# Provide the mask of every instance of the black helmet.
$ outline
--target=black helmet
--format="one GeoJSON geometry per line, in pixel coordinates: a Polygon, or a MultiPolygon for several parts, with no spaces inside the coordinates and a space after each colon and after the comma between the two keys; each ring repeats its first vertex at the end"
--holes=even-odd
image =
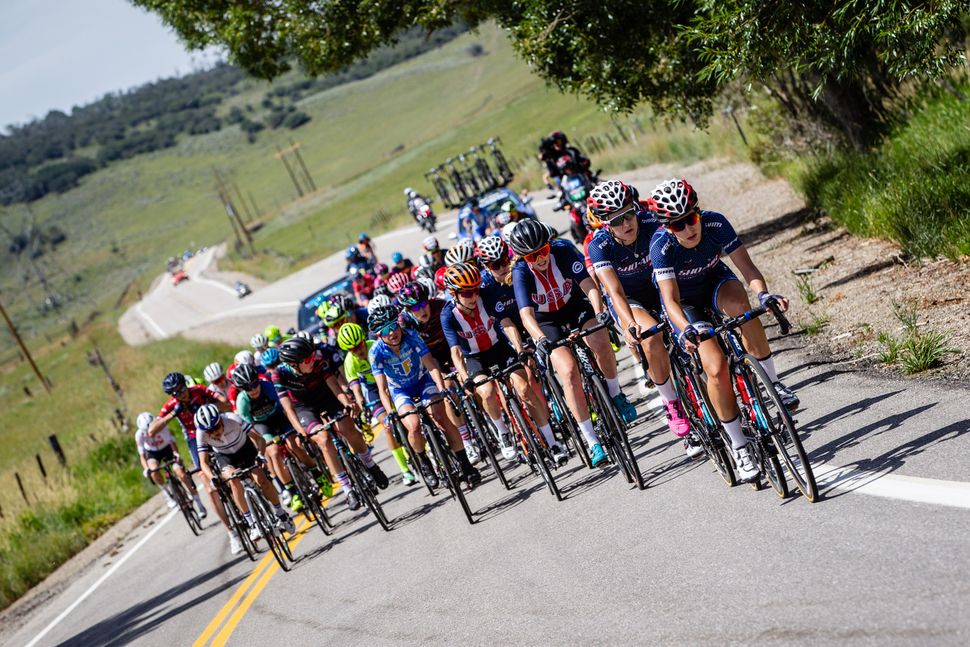
{"type": "Polygon", "coordinates": [[[397,299],[400,304],[406,307],[411,307],[429,299],[430,296],[428,288],[421,282],[413,281],[406,284],[397,295],[397,299]]]}
{"type": "Polygon", "coordinates": [[[166,375],[162,383],[162,388],[165,393],[172,395],[186,388],[186,382],[184,374],[173,372],[166,375]]]}
{"type": "Polygon", "coordinates": [[[259,377],[256,368],[252,365],[244,364],[240,364],[233,370],[232,377],[233,384],[238,388],[244,390],[248,390],[254,388],[258,385],[258,381],[259,377]]]}
{"type": "Polygon", "coordinates": [[[376,308],[369,316],[367,321],[368,329],[377,333],[389,324],[396,321],[400,313],[399,309],[395,306],[391,305],[376,308]]]}
{"type": "Polygon", "coordinates": [[[549,228],[541,221],[531,218],[527,218],[516,223],[508,238],[508,244],[517,255],[523,256],[541,248],[551,240],[549,228]]]}
{"type": "Polygon", "coordinates": [[[302,337],[294,337],[285,341],[278,347],[281,361],[289,365],[294,366],[299,364],[314,353],[315,348],[312,342],[302,337]]]}

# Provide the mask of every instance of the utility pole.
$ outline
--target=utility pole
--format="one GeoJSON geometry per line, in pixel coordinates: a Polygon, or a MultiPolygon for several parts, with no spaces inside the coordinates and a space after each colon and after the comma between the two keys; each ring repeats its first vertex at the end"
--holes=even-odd
{"type": "Polygon", "coordinates": [[[298,180],[286,158],[284,153],[279,146],[276,146],[277,154],[276,156],[281,160],[297,191],[300,198],[304,197],[304,192],[298,180]]]}
{"type": "Polygon", "coordinates": [[[241,191],[235,181],[230,181],[231,184],[239,203],[242,207],[242,209],[245,213],[249,222],[254,222],[254,217],[247,204],[246,203],[241,191]]]}
{"type": "Polygon", "coordinates": [[[123,391],[121,387],[114,378],[104,360],[99,348],[95,345],[92,351],[88,353],[87,360],[93,366],[100,367],[119,402],[120,406],[120,411],[127,415],[127,407],[123,395],[123,391]]]}
{"type": "Polygon", "coordinates": [[[292,139],[290,139],[291,148],[302,170],[306,180],[312,192],[317,190],[317,188],[314,181],[311,176],[299,150],[301,146],[292,139]]]}
{"type": "Polygon", "coordinates": [[[51,390],[50,385],[47,379],[41,372],[19,334],[19,333],[11,320],[1,302],[0,303],[0,313],[5,321],[18,346],[30,365],[38,379],[44,387],[48,394],[51,394],[51,390]]]}
{"type": "Polygon", "coordinates": [[[222,179],[217,170],[213,167],[213,173],[216,181],[217,191],[235,231],[238,243],[242,246],[244,237],[250,249],[251,253],[255,253],[251,234],[240,218],[239,214],[232,201],[225,184],[222,179]]]}

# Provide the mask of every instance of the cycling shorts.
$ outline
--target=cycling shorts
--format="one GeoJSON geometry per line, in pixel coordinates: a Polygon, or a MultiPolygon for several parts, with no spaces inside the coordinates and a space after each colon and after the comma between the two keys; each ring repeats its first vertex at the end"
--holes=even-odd
{"type": "Polygon", "coordinates": [[[372,421],[376,421],[384,415],[385,411],[382,401],[380,399],[378,390],[376,384],[360,382],[362,389],[366,407],[371,413],[372,421]]]}
{"type": "Polygon", "coordinates": [[[329,393],[329,397],[320,398],[313,402],[294,402],[293,404],[298,419],[301,425],[307,432],[311,432],[318,426],[322,424],[321,417],[325,416],[329,418],[333,418],[343,411],[344,407],[336,397],[329,393]]]}
{"type": "Polygon", "coordinates": [[[469,354],[464,357],[465,366],[469,377],[486,374],[493,368],[503,369],[515,363],[517,357],[511,345],[506,340],[501,340],[496,344],[482,352],[475,354],[469,354]]]}
{"type": "Polygon", "coordinates": [[[174,460],[175,457],[171,445],[169,445],[157,450],[146,450],[144,454],[146,461],[156,461],[160,464],[170,460],[174,460]]]}
{"type": "Polygon", "coordinates": [[[258,451],[251,439],[247,439],[246,443],[235,453],[222,454],[217,452],[213,453],[212,458],[216,465],[220,471],[224,470],[228,467],[239,469],[244,469],[250,467],[255,464],[258,455],[258,451]]]}
{"type": "MultiPolygon", "coordinates": [[[[712,312],[718,316],[724,316],[718,305],[718,295],[721,288],[730,281],[738,281],[736,275],[723,262],[708,274],[708,279],[702,289],[681,295],[680,304],[685,316],[690,323],[703,322],[712,323],[712,312]]],[[[671,321],[674,336],[679,336],[682,331],[671,321]]]]}
{"type": "Polygon", "coordinates": [[[432,399],[440,393],[438,389],[430,375],[426,375],[420,382],[406,387],[401,387],[394,385],[389,385],[389,391],[395,407],[399,412],[403,405],[412,405],[418,400],[424,403],[432,399]]]}
{"type": "Polygon", "coordinates": [[[590,303],[587,299],[574,296],[564,307],[554,312],[547,313],[541,312],[535,312],[535,317],[545,337],[554,343],[567,336],[571,331],[581,327],[591,320],[595,318],[595,314],[590,303]]]}
{"type": "Polygon", "coordinates": [[[280,408],[268,418],[262,421],[253,423],[253,428],[268,442],[269,442],[292,428],[288,418],[282,408],[280,408]]]}

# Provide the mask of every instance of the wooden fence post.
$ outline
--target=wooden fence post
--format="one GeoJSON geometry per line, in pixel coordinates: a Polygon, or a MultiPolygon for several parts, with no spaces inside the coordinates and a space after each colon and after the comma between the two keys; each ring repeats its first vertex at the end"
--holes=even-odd
{"type": "Polygon", "coordinates": [[[14,472],[15,478],[21,494],[25,502],[29,505],[29,501],[20,476],[18,472],[14,472]]]}
{"type": "Polygon", "coordinates": [[[35,457],[38,467],[45,482],[47,478],[47,473],[41,457],[38,452],[35,457]]]}
{"type": "Polygon", "coordinates": [[[61,465],[66,467],[67,463],[65,454],[60,444],[56,434],[51,434],[48,438],[51,447],[61,465]]]}

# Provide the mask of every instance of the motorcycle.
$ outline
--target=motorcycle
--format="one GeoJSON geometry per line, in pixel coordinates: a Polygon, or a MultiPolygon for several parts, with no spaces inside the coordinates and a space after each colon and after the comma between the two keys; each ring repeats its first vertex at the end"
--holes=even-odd
{"type": "Polygon", "coordinates": [[[425,202],[416,206],[412,212],[419,226],[429,233],[434,233],[436,230],[436,217],[429,203],[425,202]]]}
{"type": "Polygon", "coordinates": [[[570,211],[571,220],[570,229],[572,237],[577,244],[582,244],[588,232],[585,217],[587,206],[587,199],[592,186],[591,180],[587,174],[577,172],[563,175],[560,181],[560,204],[553,210],[560,211],[568,207],[570,211]]]}
{"type": "Polygon", "coordinates": [[[250,287],[245,283],[241,281],[236,281],[235,286],[235,291],[237,295],[237,298],[243,298],[248,295],[252,292],[250,287]]]}

